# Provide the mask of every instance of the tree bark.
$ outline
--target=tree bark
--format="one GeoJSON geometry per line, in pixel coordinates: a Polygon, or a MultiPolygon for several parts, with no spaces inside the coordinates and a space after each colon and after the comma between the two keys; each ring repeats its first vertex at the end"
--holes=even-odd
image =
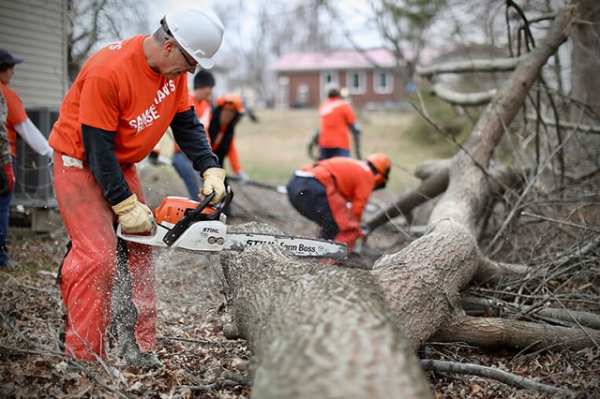
{"type": "MultiPolygon", "coordinates": [[[[571,109],[571,121],[578,124],[597,125],[600,120],[600,75],[598,71],[600,64],[598,60],[598,48],[600,48],[600,11],[597,0],[574,0],[580,17],[580,23],[574,25],[573,34],[572,71],[572,88],[571,95],[575,102],[571,109]]],[[[588,134],[580,134],[565,144],[565,150],[567,171],[577,175],[586,175],[600,169],[600,136],[588,134]]]]}
{"type": "MultiPolygon", "coordinates": [[[[333,264],[299,261],[282,248],[267,244],[249,248],[241,252],[230,251],[221,255],[223,270],[231,291],[234,319],[238,330],[247,341],[254,354],[252,397],[263,398],[432,398],[430,388],[413,349],[397,326],[372,275],[367,270],[345,269],[333,264]]],[[[239,231],[262,231],[268,233],[281,233],[256,223],[234,226],[239,231]]]]}
{"type": "Polygon", "coordinates": [[[522,321],[497,318],[478,318],[466,316],[459,318],[455,318],[448,324],[439,329],[431,339],[435,341],[448,342],[461,342],[480,347],[510,347],[519,349],[538,350],[544,350],[555,348],[573,350],[578,350],[590,347],[600,347],[600,332],[596,330],[591,330],[579,328],[569,328],[522,321]]]}

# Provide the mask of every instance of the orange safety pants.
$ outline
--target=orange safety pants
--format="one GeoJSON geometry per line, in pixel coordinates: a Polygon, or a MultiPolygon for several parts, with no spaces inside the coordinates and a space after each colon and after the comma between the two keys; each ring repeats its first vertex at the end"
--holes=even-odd
{"type": "MultiPolygon", "coordinates": [[[[116,268],[117,237],[114,225],[116,218],[109,202],[104,198],[102,190],[85,162],[80,166],[67,166],[63,164],[62,154],[54,152],[54,187],[62,219],[72,245],[63,262],[60,275],[60,289],[66,310],[65,353],[79,360],[94,361],[105,357],[106,332],[111,320],[111,304],[116,268]]],[[[135,325],[135,337],[139,350],[143,352],[153,349],[156,343],[156,307],[155,272],[151,246],[127,242],[128,268],[132,285],[131,300],[137,314],[135,325]]],[[[144,203],[143,192],[135,163],[121,167],[131,191],[144,203]]]]}
{"type": "Polygon", "coordinates": [[[356,217],[348,206],[348,199],[342,196],[337,190],[335,185],[335,181],[332,179],[327,182],[325,186],[327,199],[332,213],[339,230],[333,241],[346,243],[351,251],[354,249],[357,239],[362,237],[362,231],[360,221],[356,217]]]}

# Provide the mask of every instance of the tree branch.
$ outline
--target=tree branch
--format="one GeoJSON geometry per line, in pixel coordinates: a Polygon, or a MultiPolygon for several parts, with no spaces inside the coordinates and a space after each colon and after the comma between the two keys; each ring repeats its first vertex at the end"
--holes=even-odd
{"type": "Polygon", "coordinates": [[[422,359],[421,364],[425,371],[448,372],[473,375],[493,379],[509,385],[541,392],[548,393],[554,395],[563,395],[573,397],[577,395],[574,391],[539,383],[529,379],[524,378],[508,372],[490,367],[473,364],[468,364],[426,359],[422,359]]]}

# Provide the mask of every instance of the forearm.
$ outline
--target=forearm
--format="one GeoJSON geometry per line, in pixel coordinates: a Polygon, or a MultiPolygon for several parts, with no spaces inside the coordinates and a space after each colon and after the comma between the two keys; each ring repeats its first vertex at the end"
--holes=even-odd
{"type": "Polygon", "coordinates": [[[114,140],[115,132],[108,131],[92,127],[86,125],[82,125],[82,138],[87,162],[93,175],[102,189],[104,197],[113,205],[119,204],[127,198],[131,197],[132,193],[128,185],[122,172],[114,150],[114,140]]]}
{"type": "Polygon", "coordinates": [[[190,110],[176,115],[171,125],[175,141],[182,151],[192,162],[194,169],[202,173],[207,169],[213,167],[219,167],[218,160],[211,149],[208,141],[206,132],[200,123],[193,109],[191,107],[190,110]]]}

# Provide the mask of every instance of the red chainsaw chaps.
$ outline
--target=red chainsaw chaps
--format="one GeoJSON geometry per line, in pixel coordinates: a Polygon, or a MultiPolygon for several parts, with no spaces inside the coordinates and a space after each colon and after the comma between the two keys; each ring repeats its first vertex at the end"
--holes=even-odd
{"type": "MultiPolygon", "coordinates": [[[[54,163],[54,181],[55,191],[64,225],[72,241],[72,247],[64,261],[61,272],[60,289],[67,313],[65,344],[66,354],[84,361],[94,361],[105,357],[105,335],[110,322],[113,283],[116,273],[116,259],[117,237],[113,225],[115,216],[101,189],[85,163],[83,168],[73,167],[65,167],[60,153],[55,152],[54,163]]],[[[132,284],[132,299],[137,312],[135,331],[136,340],[140,351],[144,352],[153,348],[156,343],[156,299],[152,250],[149,246],[127,242],[129,256],[128,263],[132,284]]],[[[144,202],[143,192],[135,165],[122,168],[125,178],[132,192],[136,194],[139,200],[144,202]]]]}
{"type": "Polygon", "coordinates": [[[347,199],[340,195],[336,189],[334,180],[329,178],[325,185],[326,189],[326,193],[330,209],[339,229],[339,232],[333,240],[339,242],[346,243],[351,251],[352,251],[356,243],[356,240],[362,236],[362,231],[359,220],[357,220],[352,211],[347,205],[347,199]]]}

